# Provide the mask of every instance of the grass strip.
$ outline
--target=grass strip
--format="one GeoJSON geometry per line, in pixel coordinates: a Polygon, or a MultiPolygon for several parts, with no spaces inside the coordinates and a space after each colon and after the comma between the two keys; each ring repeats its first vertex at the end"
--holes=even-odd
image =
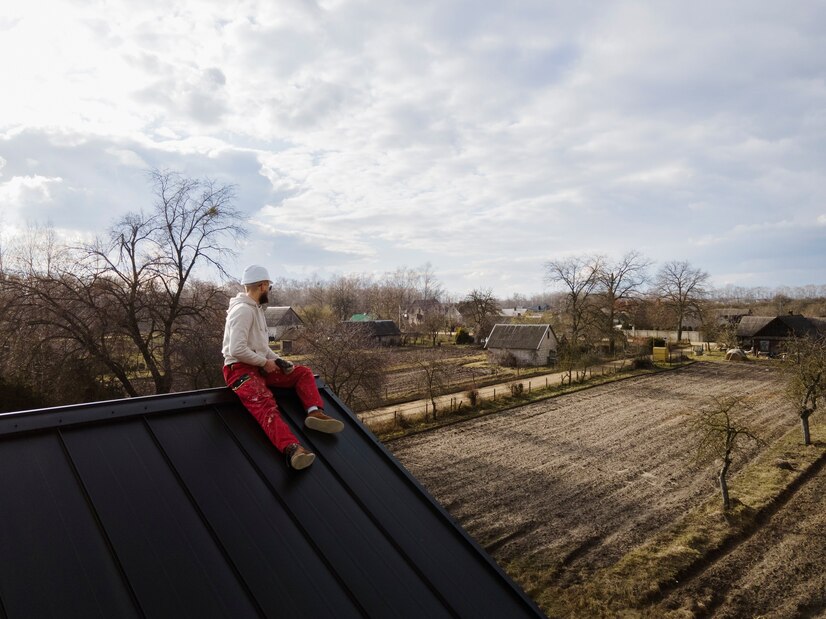
{"type": "Polygon", "coordinates": [[[665,364],[654,364],[652,368],[626,369],[614,373],[594,375],[590,378],[577,383],[536,388],[517,396],[500,396],[495,400],[485,400],[475,407],[467,407],[454,411],[445,411],[436,419],[419,419],[411,421],[404,421],[404,427],[395,426],[391,428],[377,428],[373,430],[378,439],[385,443],[412,435],[504,411],[602,385],[641,376],[679,369],[694,362],[688,362],[665,364]]]}
{"type": "Polygon", "coordinates": [[[558,570],[550,561],[534,558],[528,564],[515,562],[506,568],[550,617],[666,617],[668,612],[654,607],[664,593],[672,589],[682,580],[699,571],[755,531],[763,520],[792,495],[802,481],[808,478],[807,473],[826,458],[826,422],[812,419],[811,424],[813,445],[803,446],[800,427],[795,427],[766,449],[732,479],[730,485],[733,507],[723,514],[719,493],[709,498],[678,521],[628,553],[612,566],[597,571],[591,575],[583,574],[583,583],[563,589],[549,584],[558,570]]]}

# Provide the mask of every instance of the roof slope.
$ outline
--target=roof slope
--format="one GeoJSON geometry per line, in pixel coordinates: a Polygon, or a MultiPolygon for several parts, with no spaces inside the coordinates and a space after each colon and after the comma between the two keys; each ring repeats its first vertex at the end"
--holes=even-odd
{"type": "Polygon", "coordinates": [[[487,340],[486,348],[501,348],[537,350],[549,329],[553,334],[549,324],[528,325],[522,324],[500,324],[495,325],[487,340]]]}
{"type": "Polygon", "coordinates": [[[265,308],[265,318],[268,327],[288,326],[303,325],[303,321],[300,318],[290,306],[274,306],[265,308]]]}
{"type": "Polygon", "coordinates": [[[775,316],[744,316],[738,325],[737,335],[741,337],[752,337],[758,335],[771,335],[787,337],[792,335],[796,337],[811,336],[816,336],[819,330],[819,326],[816,320],[797,314],[786,314],[775,316]],[[773,329],[766,329],[771,325],[773,329]]]}
{"type": "Polygon", "coordinates": [[[345,421],[346,431],[336,436],[303,433],[301,407],[293,392],[276,392],[288,423],[319,457],[308,471],[292,472],[227,388],[0,415],[0,598],[0,618],[53,617],[409,617],[538,617],[540,611],[326,387],[321,386],[327,411],[345,421]]]}

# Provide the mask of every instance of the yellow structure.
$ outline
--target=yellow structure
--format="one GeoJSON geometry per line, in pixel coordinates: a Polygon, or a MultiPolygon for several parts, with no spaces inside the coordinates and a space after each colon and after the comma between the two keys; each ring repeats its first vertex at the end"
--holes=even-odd
{"type": "Polygon", "coordinates": [[[661,361],[668,361],[668,347],[652,347],[652,357],[654,362],[661,361]]]}

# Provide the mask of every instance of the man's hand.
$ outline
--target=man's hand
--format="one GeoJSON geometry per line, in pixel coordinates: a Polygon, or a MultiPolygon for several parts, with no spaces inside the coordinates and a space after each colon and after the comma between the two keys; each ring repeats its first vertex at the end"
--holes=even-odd
{"type": "Polygon", "coordinates": [[[264,372],[271,373],[277,370],[278,367],[273,359],[267,359],[263,367],[264,372]]]}
{"type": "Polygon", "coordinates": [[[294,364],[286,359],[280,358],[275,359],[275,363],[277,367],[281,369],[284,374],[290,374],[294,369],[294,364]]]}

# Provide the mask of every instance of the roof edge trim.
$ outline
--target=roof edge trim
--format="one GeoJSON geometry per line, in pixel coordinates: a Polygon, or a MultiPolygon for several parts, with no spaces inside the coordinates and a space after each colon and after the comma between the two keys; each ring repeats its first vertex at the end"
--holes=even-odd
{"type": "Polygon", "coordinates": [[[0,413],[0,437],[19,433],[98,422],[105,419],[118,419],[169,411],[171,409],[178,411],[205,406],[229,403],[237,400],[235,394],[227,387],[160,395],[153,395],[91,403],[76,404],[59,407],[0,413]],[[79,409],[85,410],[82,415],[72,414],[79,409]]]}

